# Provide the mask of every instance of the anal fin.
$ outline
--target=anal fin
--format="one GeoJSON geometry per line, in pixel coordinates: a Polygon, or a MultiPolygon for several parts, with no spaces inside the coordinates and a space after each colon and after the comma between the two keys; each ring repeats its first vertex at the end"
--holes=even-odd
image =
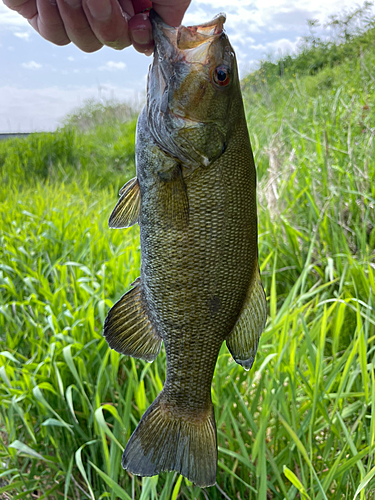
{"type": "Polygon", "coordinates": [[[162,339],[156,332],[148,317],[148,315],[142,303],[140,287],[140,280],[139,278],[133,283],[134,288],[130,289],[109,311],[104,324],[104,335],[110,347],[120,353],[148,361],[153,361],[159,353],[161,345],[162,339]]]}
{"type": "Polygon", "coordinates": [[[140,190],[138,180],[136,177],[127,182],[121,189],[119,193],[121,197],[114,209],[109,219],[109,227],[114,228],[122,228],[129,227],[138,222],[139,216],[141,198],[140,197],[140,190]]]}
{"type": "Polygon", "coordinates": [[[235,361],[239,364],[246,370],[250,370],[253,364],[257,350],[259,339],[265,325],[267,317],[267,307],[265,294],[261,282],[259,271],[257,271],[257,275],[253,281],[253,285],[249,290],[241,313],[232,331],[226,340],[227,346],[235,361]]]}

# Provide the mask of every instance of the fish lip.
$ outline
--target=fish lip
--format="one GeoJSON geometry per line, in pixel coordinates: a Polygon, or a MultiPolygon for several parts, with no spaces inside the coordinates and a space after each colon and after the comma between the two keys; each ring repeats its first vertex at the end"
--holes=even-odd
{"type": "Polygon", "coordinates": [[[186,26],[180,26],[178,30],[177,43],[178,47],[182,50],[190,48],[195,48],[198,46],[211,40],[212,41],[222,34],[224,31],[224,24],[226,20],[226,14],[221,12],[215,16],[210,21],[198,25],[186,26]]]}
{"type": "Polygon", "coordinates": [[[155,44],[154,47],[154,54],[156,53],[163,58],[167,58],[175,62],[177,58],[184,59],[183,51],[194,46],[198,46],[209,41],[214,39],[222,34],[224,30],[223,26],[226,20],[226,15],[222,12],[213,17],[211,20],[198,25],[173,27],[165,23],[161,17],[151,8],[149,17],[151,22],[155,44]]]}

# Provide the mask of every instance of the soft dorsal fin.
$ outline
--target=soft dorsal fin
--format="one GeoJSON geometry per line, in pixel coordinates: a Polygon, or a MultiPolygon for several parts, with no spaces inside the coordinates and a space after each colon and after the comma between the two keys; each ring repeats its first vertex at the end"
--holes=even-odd
{"type": "Polygon", "coordinates": [[[267,317],[267,307],[265,295],[258,270],[252,286],[249,290],[241,313],[230,335],[226,340],[226,344],[234,359],[238,363],[246,370],[250,370],[253,364],[257,350],[259,339],[265,325],[267,317]]]}
{"type": "Polygon", "coordinates": [[[127,182],[121,189],[119,193],[121,197],[114,209],[109,219],[109,227],[114,228],[122,228],[129,227],[138,222],[140,207],[140,190],[138,180],[136,177],[127,182]]]}
{"type": "Polygon", "coordinates": [[[159,353],[162,340],[155,330],[142,303],[140,285],[140,279],[139,278],[133,283],[134,287],[127,292],[109,311],[104,324],[104,335],[110,347],[120,353],[148,361],[153,361],[159,353]]]}

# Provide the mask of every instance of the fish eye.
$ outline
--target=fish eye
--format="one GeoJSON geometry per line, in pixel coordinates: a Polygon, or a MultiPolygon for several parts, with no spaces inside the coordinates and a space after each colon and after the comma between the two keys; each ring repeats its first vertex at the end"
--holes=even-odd
{"type": "Polygon", "coordinates": [[[217,85],[222,86],[227,86],[230,82],[231,78],[230,77],[230,73],[229,69],[225,66],[219,66],[214,70],[213,77],[214,81],[217,85]]]}

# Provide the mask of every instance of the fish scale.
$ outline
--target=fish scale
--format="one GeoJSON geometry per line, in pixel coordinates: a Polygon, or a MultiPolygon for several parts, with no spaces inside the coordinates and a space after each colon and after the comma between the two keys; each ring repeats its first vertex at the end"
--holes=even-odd
{"type": "Polygon", "coordinates": [[[151,13],[155,42],[154,60],[149,73],[147,103],[138,120],[136,146],[137,178],[128,182],[120,192],[121,197],[110,218],[111,227],[126,227],[138,221],[140,228],[141,254],[141,276],[109,312],[104,327],[104,334],[110,346],[122,353],[150,361],[156,358],[163,341],[166,350],[167,374],[163,389],[145,413],[126,446],[121,464],[129,471],[142,476],[151,476],[161,472],[176,470],[201,487],[213,485],[216,480],[217,456],[216,427],[211,396],[211,384],[221,345],[225,341],[235,361],[247,369],[251,368],[266,318],[266,302],[259,274],[257,242],[256,173],[245,118],[234,52],[223,30],[223,14],[208,23],[195,27],[174,29],[151,13]]]}

